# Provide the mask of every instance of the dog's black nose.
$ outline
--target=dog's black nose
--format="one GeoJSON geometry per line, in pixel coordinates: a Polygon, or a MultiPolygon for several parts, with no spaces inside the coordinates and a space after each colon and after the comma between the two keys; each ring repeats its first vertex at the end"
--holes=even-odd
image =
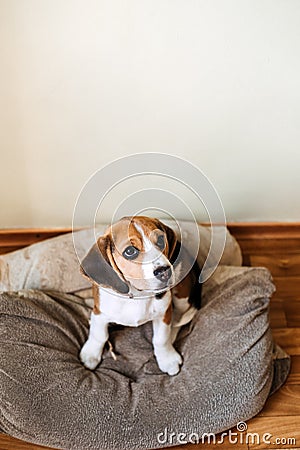
{"type": "Polygon", "coordinates": [[[160,280],[161,281],[168,281],[172,274],[171,267],[169,266],[162,266],[160,267],[159,267],[153,271],[154,276],[160,280]]]}

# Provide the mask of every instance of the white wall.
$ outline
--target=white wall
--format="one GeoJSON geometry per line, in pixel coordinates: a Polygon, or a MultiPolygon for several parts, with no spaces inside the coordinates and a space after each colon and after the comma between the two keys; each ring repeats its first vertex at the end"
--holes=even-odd
{"type": "Polygon", "coordinates": [[[224,1],[196,0],[0,0],[0,143],[1,147],[0,208],[0,226],[61,226],[70,224],[75,200],[83,184],[95,170],[115,158],[136,152],[157,151],[181,156],[199,166],[214,184],[222,199],[228,221],[300,220],[300,0],[228,0],[224,1]]]}

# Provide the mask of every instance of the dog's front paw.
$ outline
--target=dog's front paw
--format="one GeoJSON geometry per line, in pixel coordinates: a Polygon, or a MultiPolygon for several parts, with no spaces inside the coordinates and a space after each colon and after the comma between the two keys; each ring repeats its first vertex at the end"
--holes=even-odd
{"type": "Polygon", "coordinates": [[[159,367],[162,372],[166,373],[171,376],[176,375],[180,370],[180,366],[182,363],[182,358],[180,354],[173,348],[171,349],[173,350],[163,350],[165,351],[156,352],[156,359],[159,367]]]}
{"type": "Polygon", "coordinates": [[[80,355],[80,359],[86,368],[93,370],[97,367],[101,360],[102,354],[102,348],[99,349],[99,345],[97,345],[93,342],[88,340],[84,345],[81,350],[80,355]]]}

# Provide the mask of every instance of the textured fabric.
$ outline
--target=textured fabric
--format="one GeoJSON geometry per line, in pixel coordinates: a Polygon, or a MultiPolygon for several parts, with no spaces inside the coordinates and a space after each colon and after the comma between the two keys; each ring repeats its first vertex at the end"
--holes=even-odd
{"type": "MultiPolygon", "coordinates": [[[[79,262],[73,245],[72,232],[55,238],[48,239],[13,252],[4,255],[0,255],[0,291],[27,289],[52,289],[64,292],[74,292],[78,290],[88,288],[91,284],[80,274],[79,267],[79,262]]],[[[75,233],[80,236],[80,241],[78,241],[78,251],[85,254],[93,242],[94,234],[92,230],[83,230],[75,233]]],[[[103,233],[105,226],[99,228],[99,234],[103,233]]]]}
{"type": "MultiPolygon", "coordinates": [[[[27,289],[49,289],[72,293],[90,287],[89,281],[80,274],[78,256],[80,261],[93,244],[96,236],[102,235],[107,225],[100,225],[95,229],[82,230],[73,234],[76,244],[76,253],[73,244],[73,237],[71,233],[53,238],[34,244],[23,249],[0,256],[0,291],[27,289]]],[[[242,261],[240,248],[237,242],[231,234],[226,230],[226,243],[220,264],[239,266],[242,261]]],[[[211,239],[211,228],[199,226],[200,244],[201,249],[198,256],[198,263],[202,266],[210,249],[211,239]]],[[[184,241],[193,248],[198,243],[194,235],[195,230],[193,224],[188,222],[179,222],[184,241]]],[[[223,231],[221,226],[215,229],[221,228],[219,234],[223,231]]],[[[172,222],[166,222],[171,226],[172,222]]]]}
{"type": "MultiPolygon", "coordinates": [[[[184,362],[180,373],[174,378],[160,372],[154,359],[151,341],[152,331],[150,322],[138,328],[117,327],[110,329],[110,340],[118,357],[116,362],[107,349],[100,366],[92,373],[80,364],[78,354],[87,337],[90,310],[83,299],[73,295],[32,290],[0,294],[0,372],[1,402],[0,429],[12,436],[43,445],[71,450],[103,449],[122,450],[158,448],[171,443],[163,443],[160,433],[211,433],[217,433],[235,426],[240,421],[246,421],[261,410],[269,394],[273,379],[272,339],[268,321],[268,309],[269,299],[274,289],[269,272],[261,268],[239,268],[236,275],[232,269],[219,267],[212,278],[203,287],[203,306],[191,323],[181,329],[175,345],[183,356],[184,362]]],[[[276,382],[281,384],[285,379],[279,376],[276,382]]],[[[280,372],[280,362],[275,369],[280,372]]],[[[177,443],[172,437],[173,446],[177,443]]]]}

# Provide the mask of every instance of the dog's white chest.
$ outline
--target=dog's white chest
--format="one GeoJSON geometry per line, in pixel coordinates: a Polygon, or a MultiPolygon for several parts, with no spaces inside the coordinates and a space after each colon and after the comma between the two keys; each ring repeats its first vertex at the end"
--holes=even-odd
{"type": "Polygon", "coordinates": [[[111,294],[108,290],[100,289],[100,311],[107,317],[108,321],[127,326],[138,326],[159,317],[163,317],[170,301],[170,294],[168,293],[161,299],[156,299],[155,296],[150,296],[146,298],[138,298],[136,299],[123,296],[119,296],[115,294],[111,294]]]}

